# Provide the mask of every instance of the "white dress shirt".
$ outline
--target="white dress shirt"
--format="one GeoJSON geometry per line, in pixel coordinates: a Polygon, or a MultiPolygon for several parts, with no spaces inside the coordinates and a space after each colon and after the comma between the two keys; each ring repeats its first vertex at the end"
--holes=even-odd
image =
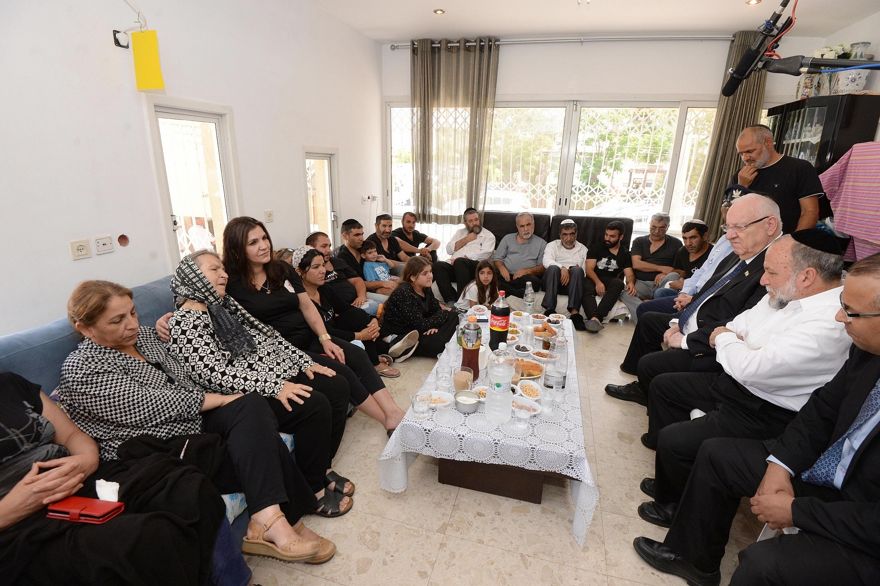
{"type": "Polygon", "coordinates": [[[769,295],[765,295],[754,307],[736,316],[726,327],[733,331],[720,334],[715,338],[717,360],[724,371],[755,395],[775,405],[793,411],[798,411],[806,403],[811,393],[831,380],[845,362],[851,341],[842,324],[834,319],[840,307],[839,298],[843,287],[838,287],[792,302],[777,311],[769,306],[769,295]]]}
{"type": "Polygon", "coordinates": [[[586,259],[587,253],[587,249],[582,243],[575,241],[574,247],[570,249],[565,248],[562,244],[561,240],[558,239],[547,244],[544,251],[542,263],[545,268],[552,266],[557,266],[561,268],[567,268],[573,266],[581,267],[583,269],[586,259]]]}
{"type": "Polygon", "coordinates": [[[466,227],[462,227],[455,232],[446,247],[447,252],[450,256],[450,263],[455,259],[464,257],[472,260],[479,261],[488,259],[494,253],[496,238],[492,232],[484,228],[477,234],[477,238],[463,246],[456,251],[454,248],[456,242],[468,235],[468,231],[466,227]]]}

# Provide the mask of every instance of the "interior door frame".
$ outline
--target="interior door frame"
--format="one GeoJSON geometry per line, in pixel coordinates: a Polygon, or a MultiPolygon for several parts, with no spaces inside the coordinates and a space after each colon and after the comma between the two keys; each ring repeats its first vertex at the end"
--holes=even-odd
{"type": "Polygon", "coordinates": [[[242,206],[234,134],[234,121],[232,108],[224,105],[154,94],[144,94],[145,109],[156,176],[160,212],[167,230],[164,238],[170,273],[180,262],[176,233],[172,226],[172,209],[170,191],[165,166],[158,120],[160,112],[194,119],[209,120],[217,124],[218,151],[228,220],[241,215],[242,206]]]}
{"type": "MultiPolygon", "coordinates": [[[[339,188],[338,170],[339,164],[339,156],[338,149],[327,147],[306,147],[303,152],[302,160],[305,185],[306,204],[308,205],[307,159],[325,159],[329,161],[329,169],[331,218],[330,239],[334,246],[338,246],[340,241],[335,237],[338,233],[340,224],[339,215],[340,211],[338,194],[339,188]]],[[[310,220],[307,207],[305,222],[307,234],[311,233],[310,220]]]]}

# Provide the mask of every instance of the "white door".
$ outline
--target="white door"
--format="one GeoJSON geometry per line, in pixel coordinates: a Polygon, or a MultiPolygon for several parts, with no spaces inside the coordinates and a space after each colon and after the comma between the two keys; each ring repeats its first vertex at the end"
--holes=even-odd
{"type": "Polygon", "coordinates": [[[170,227],[174,231],[179,259],[200,249],[210,249],[222,255],[222,234],[230,214],[227,204],[227,187],[224,178],[224,166],[221,162],[227,159],[221,151],[225,142],[220,139],[224,122],[223,115],[155,106],[155,113],[160,143],[161,159],[170,207],[170,227]]]}
{"type": "Polygon", "coordinates": [[[321,231],[329,235],[331,243],[335,243],[336,226],[337,222],[335,202],[334,183],[333,155],[325,153],[306,153],[306,174],[308,209],[309,232],[321,231]]]}

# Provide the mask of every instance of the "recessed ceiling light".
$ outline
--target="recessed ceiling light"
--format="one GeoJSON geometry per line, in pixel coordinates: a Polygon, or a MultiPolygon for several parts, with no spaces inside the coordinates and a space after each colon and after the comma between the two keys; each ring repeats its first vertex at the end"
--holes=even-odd
{"type": "Polygon", "coordinates": [[[434,9],[433,12],[436,15],[442,15],[446,13],[445,9],[439,8],[438,9],[434,9]]]}
{"type": "Polygon", "coordinates": [[[761,3],[762,0],[746,0],[746,2],[745,3],[750,6],[754,6],[761,3]]]}

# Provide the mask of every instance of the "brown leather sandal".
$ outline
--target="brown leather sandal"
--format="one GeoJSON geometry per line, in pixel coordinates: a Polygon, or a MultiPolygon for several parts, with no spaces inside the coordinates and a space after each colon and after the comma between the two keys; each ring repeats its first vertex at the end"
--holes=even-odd
{"type": "MultiPolygon", "coordinates": [[[[310,559],[304,561],[309,564],[322,564],[333,558],[337,550],[335,544],[331,541],[325,538],[318,536],[319,549],[318,552],[310,559]]],[[[303,521],[301,520],[292,527],[297,531],[300,532],[304,527],[303,521]]]]}
{"type": "Polygon", "coordinates": [[[252,519],[249,522],[246,535],[243,539],[242,552],[246,554],[269,557],[283,561],[292,562],[323,563],[310,561],[318,558],[318,554],[322,552],[323,545],[318,541],[312,541],[302,540],[288,543],[282,548],[271,542],[265,540],[265,534],[277,521],[285,516],[283,512],[279,511],[266,523],[261,525],[252,519]]]}

